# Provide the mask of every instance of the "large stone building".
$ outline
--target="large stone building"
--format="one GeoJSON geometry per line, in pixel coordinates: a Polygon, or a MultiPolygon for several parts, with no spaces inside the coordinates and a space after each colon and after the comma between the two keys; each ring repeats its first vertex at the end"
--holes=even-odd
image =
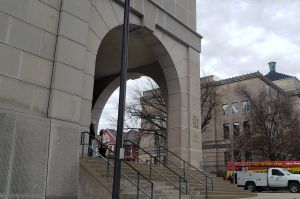
{"type": "MultiPolygon", "coordinates": [[[[118,85],[118,76],[120,69],[122,23],[123,23],[124,0],[0,0],[0,155],[0,198],[77,198],[79,185],[78,181],[80,141],[80,132],[88,129],[91,121],[98,121],[105,103],[118,85]]],[[[201,36],[196,31],[196,0],[132,0],[130,16],[129,57],[129,78],[136,78],[142,75],[148,76],[155,80],[165,93],[168,110],[168,147],[186,160],[194,164],[202,159],[202,143],[200,129],[192,122],[192,118],[200,118],[199,59],[201,36]]]]}
{"type": "MultiPolygon", "coordinates": [[[[274,91],[282,95],[287,95],[292,98],[296,109],[299,109],[300,101],[300,82],[296,77],[276,72],[276,62],[269,62],[270,72],[265,76],[258,72],[217,81],[215,83],[217,84],[216,91],[219,95],[220,100],[219,105],[215,108],[212,120],[210,122],[206,131],[202,134],[203,144],[203,160],[205,163],[206,170],[216,173],[224,173],[226,170],[226,164],[230,159],[230,155],[232,152],[230,145],[231,138],[236,131],[244,131],[244,128],[248,128],[248,122],[245,118],[245,114],[249,109],[249,103],[247,99],[242,99],[236,92],[237,86],[245,85],[251,91],[255,93],[265,89],[268,92],[274,91]]],[[[249,153],[241,152],[241,160],[246,161],[254,160],[249,153]]],[[[205,77],[200,81],[214,81],[212,76],[205,77]]],[[[260,160],[258,155],[255,160],[260,160]]]]}

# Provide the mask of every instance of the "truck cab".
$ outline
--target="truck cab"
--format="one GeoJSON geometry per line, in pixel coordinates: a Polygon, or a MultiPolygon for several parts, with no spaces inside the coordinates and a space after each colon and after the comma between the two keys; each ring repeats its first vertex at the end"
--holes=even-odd
{"type": "Polygon", "coordinates": [[[295,174],[291,174],[291,173],[281,168],[269,168],[267,172],[268,173],[259,173],[243,171],[237,173],[237,182],[238,186],[241,186],[253,192],[257,190],[258,191],[274,189],[285,188],[283,189],[289,188],[290,192],[295,193],[300,192],[300,175],[295,174]]]}
{"type": "Polygon", "coordinates": [[[292,175],[288,172],[285,172],[285,170],[278,168],[272,168],[268,170],[268,186],[273,187],[286,187],[288,184],[289,176],[292,175]]]}

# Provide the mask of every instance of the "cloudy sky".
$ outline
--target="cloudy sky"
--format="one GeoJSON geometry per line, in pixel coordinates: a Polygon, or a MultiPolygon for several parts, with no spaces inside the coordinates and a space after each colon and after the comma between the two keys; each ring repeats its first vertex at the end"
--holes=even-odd
{"type": "Polygon", "coordinates": [[[265,75],[269,71],[267,63],[271,61],[277,61],[277,71],[283,73],[290,74],[296,76],[300,79],[300,0],[197,0],[197,23],[198,31],[203,37],[201,59],[201,74],[208,75],[214,74],[222,78],[226,78],[247,73],[254,72],[258,70],[265,75]]]}
{"type": "MultiPolygon", "coordinates": [[[[202,50],[200,62],[201,66],[201,75],[215,75],[221,78],[226,78],[253,72],[259,71],[264,74],[269,73],[268,61],[277,61],[277,71],[283,73],[296,76],[300,79],[300,0],[197,0],[197,22],[198,32],[203,36],[202,45],[202,50]]],[[[108,101],[103,111],[103,116],[100,120],[101,128],[108,128],[112,126],[105,116],[117,116],[118,89],[115,91],[108,101]]],[[[130,88],[135,84],[140,84],[145,80],[127,81],[127,93],[130,93],[130,88]]]]}

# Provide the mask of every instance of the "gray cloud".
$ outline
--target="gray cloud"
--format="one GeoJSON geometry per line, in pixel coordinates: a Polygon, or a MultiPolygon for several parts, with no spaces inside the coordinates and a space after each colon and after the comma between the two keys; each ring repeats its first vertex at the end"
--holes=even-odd
{"type": "Polygon", "coordinates": [[[300,26],[298,25],[300,17],[300,1],[296,0],[197,0],[197,20],[198,32],[204,37],[202,45],[201,62],[201,71],[205,74],[213,74],[225,78],[257,71],[258,70],[264,74],[268,73],[268,61],[277,61],[277,71],[296,76],[300,79],[300,26]]]}

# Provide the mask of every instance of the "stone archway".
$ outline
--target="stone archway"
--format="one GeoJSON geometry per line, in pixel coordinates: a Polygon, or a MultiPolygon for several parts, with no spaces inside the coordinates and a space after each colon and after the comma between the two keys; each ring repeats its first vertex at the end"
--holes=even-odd
{"type": "MultiPolygon", "coordinates": [[[[146,54],[142,56],[136,56],[136,59],[129,63],[129,69],[133,72],[141,73],[152,78],[159,84],[160,88],[164,88],[167,94],[168,114],[168,147],[186,160],[197,166],[202,158],[202,139],[200,129],[200,75],[199,60],[200,42],[201,36],[194,32],[175,19],[168,15],[163,14],[156,6],[149,1],[143,1],[143,9],[138,8],[130,13],[131,35],[132,39],[141,42],[130,42],[138,49],[144,49],[140,51],[146,54]],[[153,65],[157,67],[157,70],[151,70],[153,65]],[[160,85],[161,80],[165,81],[160,85]],[[158,73],[160,76],[156,77],[158,73]]],[[[123,21],[123,7],[115,1],[92,1],[90,12],[89,26],[87,46],[87,59],[88,67],[93,72],[94,80],[94,91],[99,93],[93,93],[93,104],[95,103],[98,96],[104,89],[115,77],[119,70],[118,66],[121,53],[117,54],[115,59],[107,63],[105,60],[115,52],[116,45],[121,43],[120,40],[109,38],[114,38],[123,21]],[[113,67],[106,71],[106,67],[113,67]]]]}
{"type": "MultiPolygon", "coordinates": [[[[129,60],[128,79],[134,79],[144,75],[153,79],[159,86],[162,90],[167,102],[175,99],[173,98],[168,101],[168,96],[169,90],[180,90],[178,80],[176,83],[177,73],[173,63],[165,48],[153,34],[153,33],[146,28],[135,25],[130,25],[131,29],[129,38],[129,60]],[[165,77],[170,75],[172,73],[172,87],[168,88],[167,82],[165,77]],[[167,70],[167,74],[164,70],[165,67],[167,70]],[[174,69],[173,73],[170,72],[174,69]]],[[[120,42],[122,28],[117,27],[112,30],[105,36],[100,45],[97,57],[95,73],[92,119],[92,120],[97,122],[101,114],[103,108],[106,102],[112,93],[119,85],[118,73],[120,69],[121,41],[120,42]]],[[[167,107],[172,111],[172,108],[167,107]]]]}
{"type": "MultiPolygon", "coordinates": [[[[186,82],[188,74],[187,58],[188,52],[188,48],[170,37],[159,30],[153,32],[145,27],[131,24],[130,29],[129,58],[129,72],[139,73],[150,77],[157,82],[161,89],[163,90],[167,100],[168,120],[168,134],[167,141],[168,147],[172,149],[185,159],[191,161],[190,139],[189,124],[190,120],[188,106],[190,105],[188,101],[189,93],[186,93],[186,89],[189,89],[189,84],[186,82]],[[184,76],[180,78],[178,73],[184,76]],[[163,43],[164,41],[167,45],[167,48],[163,43]]],[[[102,40],[98,51],[96,61],[93,100],[93,111],[92,117],[94,121],[102,111],[104,104],[108,99],[108,93],[113,92],[112,88],[117,86],[116,78],[120,69],[121,41],[121,28],[118,26],[108,32],[102,40]]],[[[195,162],[200,161],[201,155],[198,150],[198,158],[195,162]]],[[[198,144],[202,145],[199,141],[198,144]]]]}

